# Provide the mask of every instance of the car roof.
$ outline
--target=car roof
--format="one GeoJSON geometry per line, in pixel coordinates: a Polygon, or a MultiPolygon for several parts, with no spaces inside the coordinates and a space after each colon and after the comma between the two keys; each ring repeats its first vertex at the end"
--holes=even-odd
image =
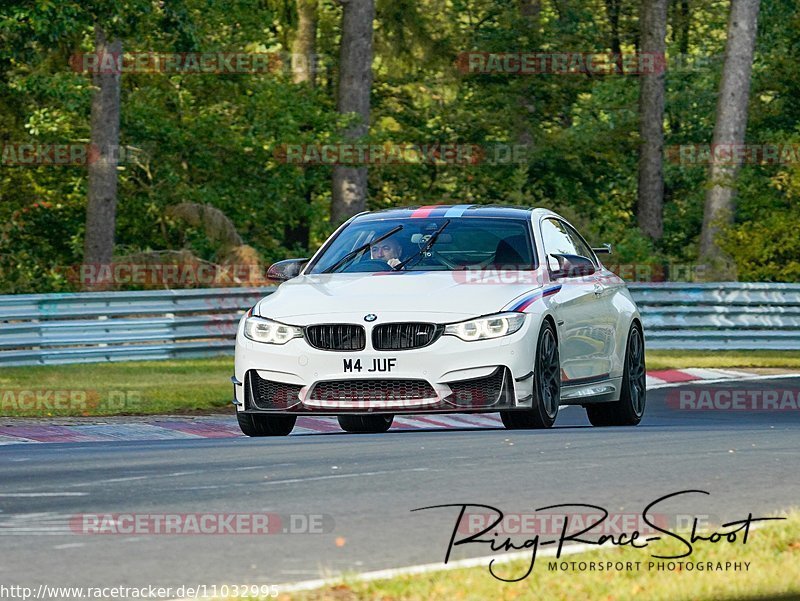
{"type": "Polygon", "coordinates": [[[355,220],[359,221],[418,218],[483,217],[495,217],[525,219],[530,220],[532,213],[551,212],[545,209],[507,205],[464,205],[437,205],[398,207],[362,213],[356,216],[355,220]]]}

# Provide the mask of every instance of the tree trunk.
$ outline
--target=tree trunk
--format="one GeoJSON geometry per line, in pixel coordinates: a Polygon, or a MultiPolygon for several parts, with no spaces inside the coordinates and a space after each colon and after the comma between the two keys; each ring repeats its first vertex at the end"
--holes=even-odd
{"type": "MultiPolygon", "coordinates": [[[[358,121],[344,131],[344,141],[356,141],[369,133],[370,97],[372,76],[374,0],[342,0],[343,9],[337,110],[344,115],[356,115],[358,121]]],[[[367,189],[367,167],[335,166],[333,170],[332,191],[331,222],[336,225],[365,208],[367,189]]]]}
{"type": "MultiPolygon", "coordinates": [[[[650,73],[640,73],[639,120],[640,146],[638,175],[637,212],[639,226],[643,233],[657,241],[663,234],[663,200],[664,196],[663,159],[664,134],[663,127],[665,100],[665,74],[663,69],[657,69],[650,73]]],[[[642,0],[640,21],[641,31],[641,52],[645,55],[664,57],[666,45],[667,0],[642,0]]]]}
{"type": "Polygon", "coordinates": [[[317,66],[316,61],[317,11],[318,0],[297,0],[297,7],[298,25],[292,49],[292,61],[293,81],[297,84],[308,84],[312,87],[314,86],[317,66]]]}
{"type": "MultiPolygon", "coordinates": [[[[117,165],[119,154],[120,106],[120,73],[113,68],[110,72],[99,71],[93,75],[94,90],[91,107],[90,151],[88,165],[88,197],[84,249],[84,264],[109,264],[113,259],[117,186],[117,165]]],[[[119,56],[122,51],[121,40],[108,44],[103,27],[95,25],[95,51],[101,58],[105,55],[119,56]]]]}
{"type": "MultiPolygon", "coordinates": [[[[313,88],[316,84],[317,61],[316,54],[317,20],[318,0],[297,0],[296,4],[297,8],[298,24],[292,48],[292,61],[293,83],[301,85],[307,85],[313,88]]],[[[306,169],[300,166],[304,173],[303,184],[303,201],[297,204],[296,213],[284,227],[284,245],[289,248],[302,247],[306,252],[310,245],[310,216],[313,191],[309,182],[305,177],[306,169]]]]}
{"type": "MultiPolygon", "coordinates": [[[[676,62],[684,68],[688,59],[689,44],[691,25],[691,13],[689,0],[672,0],[672,21],[671,25],[672,37],[672,41],[677,43],[679,48],[679,54],[676,62]]],[[[670,111],[667,116],[669,132],[673,134],[679,134],[682,129],[682,125],[681,116],[679,111],[670,111]]]]}
{"type": "MultiPolygon", "coordinates": [[[[516,135],[516,144],[526,147],[528,151],[532,148],[534,141],[530,126],[531,119],[535,112],[535,99],[531,91],[534,86],[526,81],[521,81],[517,84],[522,91],[517,95],[519,110],[517,114],[516,135]]],[[[539,36],[541,8],[540,0],[519,0],[519,10],[529,50],[539,46],[539,36]]]]}
{"type": "MultiPolygon", "coordinates": [[[[729,148],[734,149],[743,144],[747,124],[750,83],[759,8],[759,0],[732,0],[728,25],[728,33],[722,78],[719,91],[713,140],[713,148],[729,148]]],[[[700,256],[707,268],[708,278],[715,279],[732,277],[731,263],[718,246],[717,236],[721,228],[732,223],[734,215],[734,186],[741,160],[735,160],[736,153],[731,153],[730,160],[716,161],[712,159],[709,174],[701,236],[700,256]]]]}
{"type": "Polygon", "coordinates": [[[680,31],[679,48],[681,56],[681,60],[685,60],[688,54],[689,48],[690,16],[690,11],[689,0],[680,0],[680,31]]]}
{"type": "Polygon", "coordinates": [[[623,72],[623,64],[620,33],[619,26],[622,0],[605,0],[606,10],[611,27],[611,39],[610,44],[612,53],[616,58],[617,69],[621,75],[623,72]]]}

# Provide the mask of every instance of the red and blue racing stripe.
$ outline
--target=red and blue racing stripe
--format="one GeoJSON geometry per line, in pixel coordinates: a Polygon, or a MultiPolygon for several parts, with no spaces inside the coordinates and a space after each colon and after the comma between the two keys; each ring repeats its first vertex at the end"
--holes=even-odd
{"type": "Polygon", "coordinates": [[[511,305],[506,307],[503,311],[522,312],[526,310],[531,304],[540,298],[545,298],[554,295],[562,288],[561,283],[542,290],[538,290],[532,293],[526,295],[519,300],[513,301],[511,305]]]}
{"type": "Polygon", "coordinates": [[[430,205],[428,206],[423,206],[416,209],[411,213],[410,218],[414,219],[419,218],[452,218],[461,217],[465,211],[473,205],[430,205]]]}

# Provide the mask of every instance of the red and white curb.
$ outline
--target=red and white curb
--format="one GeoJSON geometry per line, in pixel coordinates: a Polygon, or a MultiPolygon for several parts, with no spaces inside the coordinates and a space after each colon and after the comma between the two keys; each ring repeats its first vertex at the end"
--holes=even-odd
{"type": "Polygon", "coordinates": [[[695,381],[700,380],[720,380],[750,378],[756,375],[749,372],[739,370],[691,368],[692,369],[651,371],[647,373],[646,380],[647,389],[665,387],[665,385],[669,385],[695,381]]]}
{"type": "MultiPolygon", "coordinates": [[[[114,418],[105,423],[102,418],[93,419],[93,423],[56,425],[52,421],[68,422],[68,418],[35,420],[25,419],[23,423],[16,424],[14,419],[6,418],[0,428],[0,445],[51,442],[70,443],[126,441],[181,440],[242,437],[242,433],[232,416],[202,416],[192,417],[172,416],[156,417],[132,419],[125,422],[125,418],[114,418]]],[[[459,414],[412,416],[396,416],[391,430],[461,429],[501,428],[502,424],[497,413],[487,414],[459,414]]],[[[684,383],[708,380],[715,381],[753,379],[761,376],[740,370],[716,369],[684,369],[676,370],[650,371],[647,375],[647,389],[653,389],[679,385],[684,383]]],[[[342,432],[334,418],[313,417],[300,417],[291,435],[303,435],[342,432]]]]}

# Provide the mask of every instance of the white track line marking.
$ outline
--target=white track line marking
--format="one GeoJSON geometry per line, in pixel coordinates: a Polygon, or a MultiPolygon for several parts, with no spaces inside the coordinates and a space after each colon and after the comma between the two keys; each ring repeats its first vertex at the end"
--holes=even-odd
{"type": "Polygon", "coordinates": [[[265,481],[259,484],[261,485],[284,484],[323,480],[358,477],[363,476],[369,476],[387,474],[392,474],[402,472],[415,472],[430,471],[429,468],[409,468],[411,469],[393,470],[386,470],[348,474],[338,474],[322,476],[316,476],[305,478],[284,479],[284,480],[265,481]]]}
{"type": "Polygon", "coordinates": [[[118,478],[102,479],[93,481],[70,484],[65,485],[70,488],[92,486],[97,484],[116,483],[124,482],[133,481],[149,478],[151,476],[133,476],[129,477],[122,477],[118,478]]]}
{"type": "Polygon", "coordinates": [[[21,498],[44,497],[67,497],[88,496],[90,493],[82,492],[32,492],[28,493],[0,493],[0,497],[5,498],[21,498]]]}

